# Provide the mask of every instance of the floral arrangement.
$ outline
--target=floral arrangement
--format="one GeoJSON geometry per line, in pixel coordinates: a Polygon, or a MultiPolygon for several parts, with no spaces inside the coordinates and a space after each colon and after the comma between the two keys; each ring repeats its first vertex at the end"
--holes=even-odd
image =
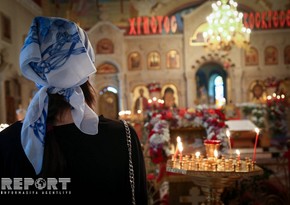
{"type": "Polygon", "coordinates": [[[158,83],[152,82],[154,83],[149,83],[147,86],[148,89],[150,93],[155,92],[160,92],[161,91],[161,87],[160,83],[158,83]]]}
{"type": "Polygon", "coordinates": [[[266,124],[268,124],[268,127],[271,132],[271,137],[273,138],[281,136],[286,137],[288,129],[287,126],[286,112],[289,108],[287,107],[286,96],[282,97],[282,94],[278,99],[278,95],[274,95],[267,99],[267,100],[266,104],[254,104],[248,103],[240,104],[239,106],[243,112],[244,116],[249,119],[259,128],[266,128],[266,124]]]}
{"type": "MultiPolygon", "coordinates": [[[[225,116],[221,110],[217,109],[178,109],[176,108],[172,110],[168,110],[162,109],[153,111],[148,114],[150,117],[145,125],[147,129],[148,133],[148,139],[147,144],[148,152],[145,153],[149,155],[150,161],[148,169],[148,180],[155,180],[156,184],[164,183],[163,179],[166,175],[166,163],[169,157],[173,154],[174,150],[175,149],[171,149],[172,145],[170,143],[170,127],[180,128],[185,127],[204,127],[206,131],[205,141],[209,143],[215,143],[217,142],[221,144],[220,148],[226,147],[228,146],[223,146],[228,140],[223,140],[226,136],[225,131],[226,125],[224,121],[225,120],[225,116]]],[[[167,201],[168,191],[164,194],[160,193],[160,197],[161,201],[167,201]]]]}
{"type": "Polygon", "coordinates": [[[226,135],[226,131],[225,116],[221,109],[196,109],[198,110],[190,109],[174,109],[172,110],[167,110],[157,111],[153,113],[151,118],[149,122],[146,127],[149,131],[149,147],[150,156],[153,162],[157,164],[162,162],[166,162],[168,158],[172,153],[170,149],[170,138],[169,127],[179,128],[186,127],[205,127],[206,132],[205,140],[215,142],[220,140],[222,147],[227,147],[227,140],[223,140],[227,137],[226,135]]]}
{"type": "Polygon", "coordinates": [[[267,111],[269,123],[269,128],[272,132],[273,137],[280,137],[280,136],[284,138],[286,137],[288,131],[286,115],[286,111],[288,108],[287,103],[285,99],[286,98],[285,95],[277,95],[279,96],[274,95],[273,97],[267,99],[267,104],[266,102],[267,107],[267,111]]]}
{"type": "Polygon", "coordinates": [[[261,128],[265,128],[266,118],[265,118],[267,111],[266,113],[266,108],[264,105],[258,104],[245,103],[240,105],[239,105],[245,117],[249,118],[257,127],[261,129],[261,128]]]}
{"type": "Polygon", "coordinates": [[[169,125],[168,121],[165,120],[164,115],[159,114],[155,113],[156,114],[153,114],[151,119],[148,125],[147,126],[150,130],[148,138],[149,142],[149,154],[152,160],[152,162],[157,164],[161,162],[165,162],[167,159],[167,157],[171,155],[169,140],[170,140],[169,125]]]}

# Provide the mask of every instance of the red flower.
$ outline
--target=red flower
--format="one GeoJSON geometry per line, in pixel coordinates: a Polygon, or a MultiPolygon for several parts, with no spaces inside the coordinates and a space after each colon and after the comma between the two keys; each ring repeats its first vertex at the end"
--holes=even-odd
{"type": "Polygon", "coordinates": [[[154,180],[155,179],[155,175],[151,173],[149,173],[148,175],[147,173],[147,178],[150,182],[150,180],[154,180]]]}
{"type": "Polygon", "coordinates": [[[164,161],[165,160],[163,156],[163,152],[162,148],[156,148],[158,149],[150,148],[149,153],[151,157],[153,163],[158,164],[164,161]]]}
{"type": "Polygon", "coordinates": [[[179,113],[177,114],[181,117],[185,117],[184,116],[186,113],[186,109],[179,109],[179,113]]]}
{"type": "Polygon", "coordinates": [[[166,111],[165,114],[166,119],[168,120],[173,118],[173,115],[171,111],[166,111]]]}

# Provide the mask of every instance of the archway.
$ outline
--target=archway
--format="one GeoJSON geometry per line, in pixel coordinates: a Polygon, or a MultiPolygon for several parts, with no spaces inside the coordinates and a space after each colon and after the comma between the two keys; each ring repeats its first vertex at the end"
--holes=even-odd
{"type": "Polygon", "coordinates": [[[202,65],[199,69],[196,74],[196,83],[198,103],[201,104],[211,104],[211,105],[215,104],[220,105],[221,103],[226,101],[227,97],[227,92],[226,94],[227,86],[226,80],[227,78],[227,73],[220,64],[214,62],[210,62],[202,65]]]}
{"type": "Polygon", "coordinates": [[[99,103],[99,114],[111,119],[118,119],[118,94],[117,89],[113,88],[115,87],[107,86],[100,91],[99,96],[100,94],[99,103]]]}

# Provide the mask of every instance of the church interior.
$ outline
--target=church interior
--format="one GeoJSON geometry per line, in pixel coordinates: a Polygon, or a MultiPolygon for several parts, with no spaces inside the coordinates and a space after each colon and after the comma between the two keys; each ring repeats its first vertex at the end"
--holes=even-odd
{"type": "Polygon", "coordinates": [[[22,76],[19,67],[19,54],[32,20],[36,16],[56,16],[66,18],[76,22],[86,31],[94,49],[96,59],[95,64],[97,71],[90,79],[97,95],[96,109],[98,114],[113,119],[123,119],[128,121],[135,129],[141,142],[145,157],[148,182],[148,194],[150,205],[251,204],[290,204],[290,25],[290,0],[168,0],[0,0],[0,131],[10,124],[25,117],[25,111],[37,89],[35,85],[22,76]],[[209,150],[214,151],[210,156],[209,150]]]}

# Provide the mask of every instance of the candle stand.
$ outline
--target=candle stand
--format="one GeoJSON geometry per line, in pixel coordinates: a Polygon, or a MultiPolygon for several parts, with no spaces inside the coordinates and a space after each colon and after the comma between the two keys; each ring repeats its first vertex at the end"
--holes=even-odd
{"type": "Polygon", "coordinates": [[[240,160],[240,158],[233,159],[231,158],[226,159],[224,155],[220,159],[214,158],[203,158],[203,156],[196,157],[195,155],[185,155],[182,159],[178,158],[174,158],[167,161],[167,166],[166,170],[168,172],[186,175],[192,177],[193,183],[199,186],[206,197],[204,204],[207,205],[222,205],[221,196],[225,188],[230,186],[236,181],[242,178],[247,177],[263,174],[263,169],[257,166],[253,161],[248,158],[244,160],[240,160]]]}

